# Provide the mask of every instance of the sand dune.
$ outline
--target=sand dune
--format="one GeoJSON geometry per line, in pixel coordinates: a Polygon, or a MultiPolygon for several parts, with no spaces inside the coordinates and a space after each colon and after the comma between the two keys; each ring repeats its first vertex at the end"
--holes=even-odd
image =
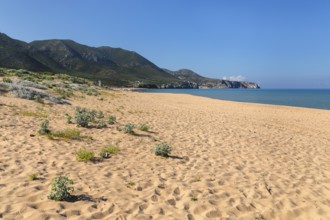
{"type": "Polygon", "coordinates": [[[47,105],[0,95],[0,218],[9,219],[190,219],[330,219],[330,111],[322,110],[222,101],[186,95],[162,94],[154,94],[112,91],[103,93],[103,101],[93,97],[71,100],[72,105],[47,105]],[[48,116],[50,123],[50,128],[54,130],[77,127],[65,123],[65,112],[72,114],[76,105],[101,110],[107,115],[111,113],[117,116],[118,123],[102,129],[90,128],[78,128],[83,134],[93,138],[82,140],[52,140],[37,134],[41,117],[48,116]],[[72,201],[58,202],[46,199],[50,189],[51,179],[64,174],[75,181],[72,201]],[[75,151],[83,147],[98,153],[100,149],[110,144],[116,145],[122,150],[116,155],[102,161],[85,163],[76,161],[75,151]],[[117,130],[117,127],[130,122],[134,124],[146,123],[150,125],[150,132],[136,131],[137,135],[129,135],[117,130]],[[153,145],[164,141],[173,147],[173,157],[167,158],[156,157],[152,152],[153,145]],[[29,181],[28,175],[36,172],[40,178],[35,181],[29,181]]]}

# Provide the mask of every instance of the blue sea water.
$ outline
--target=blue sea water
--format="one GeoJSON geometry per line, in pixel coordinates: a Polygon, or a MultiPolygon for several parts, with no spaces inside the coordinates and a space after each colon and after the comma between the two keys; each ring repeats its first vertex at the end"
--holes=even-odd
{"type": "Polygon", "coordinates": [[[169,93],[188,94],[207,97],[216,99],[243,102],[260,103],[264,104],[281,105],[302,107],[311,108],[325,109],[330,110],[330,89],[150,89],[145,92],[162,93],[169,93]]]}

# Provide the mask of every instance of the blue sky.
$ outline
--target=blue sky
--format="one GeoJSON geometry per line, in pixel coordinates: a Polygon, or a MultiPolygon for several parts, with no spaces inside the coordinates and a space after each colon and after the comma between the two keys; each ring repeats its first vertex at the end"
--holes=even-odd
{"type": "Polygon", "coordinates": [[[241,76],[250,81],[259,82],[263,88],[330,88],[330,1],[326,0],[210,0],[110,0],[58,0],[54,1],[36,0],[23,1],[19,0],[2,0],[0,10],[0,31],[14,38],[29,42],[34,40],[51,39],[70,39],[86,45],[119,47],[137,52],[159,66],[173,70],[184,68],[191,69],[202,75],[217,78],[241,76]]]}

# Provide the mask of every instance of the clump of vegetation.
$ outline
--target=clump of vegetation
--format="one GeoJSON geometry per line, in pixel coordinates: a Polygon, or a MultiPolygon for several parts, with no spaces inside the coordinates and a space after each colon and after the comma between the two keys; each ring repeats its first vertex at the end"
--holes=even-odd
{"type": "Polygon", "coordinates": [[[33,173],[28,176],[30,181],[33,181],[38,179],[38,175],[35,173],[33,173]]]}
{"type": "Polygon", "coordinates": [[[42,120],[40,124],[40,128],[38,132],[40,133],[38,134],[45,135],[46,135],[50,133],[49,126],[49,122],[46,118],[45,120],[42,120]]]}
{"type": "Polygon", "coordinates": [[[168,157],[172,150],[172,149],[169,145],[165,143],[160,143],[162,144],[159,144],[154,147],[154,151],[155,155],[164,157],[168,157]]]}
{"type": "Polygon", "coordinates": [[[116,122],[116,117],[112,115],[111,114],[108,118],[108,123],[111,124],[115,124],[116,122]]]}
{"type": "Polygon", "coordinates": [[[70,89],[55,88],[57,89],[53,90],[59,95],[60,95],[61,98],[66,99],[72,97],[74,95],[72,90],[70,89]]]}
{"type": "Polygon", "coordinates": [[[139,130],[144,131],[148,131],[149,130],[149,126],[146,124],[140,124],[139,126],[139,130]]]}
{"type": "Polygon", "coordinates": [[[43,111],[38,111],[34,112],[28,111],[23,111],[18,114],[21,114],[23,116],[34,117],[45,118],[49,117],[48,116],[47,112],[43,111]]]}
{"type": "Polygon", "coordinates": [[[134,129],[134,125],[130,123],[129,123],[127,124],[123,127],[124,134],[125,133],[130,134],[134,134],[134,130],[132,129],[134,129]]]}
{"type": "Polygon", "coordinates": [[[0,89],[6,92],[10,92],[19,98],[31,100],[36,100],[40,102],[41,102],[42,99],[46,99],[54,103],[59,104],[68,104],[68,102],[58,97],[37,90],[33,88],[36,88],[41,89],[40,85],[36,86],[39,84],[33,84],[32,82],[26,81],[14,81],[11,83],[6,83],[0,82],[0,89]]]}
{"type": "Polygon", "coordinates": [[[72,116],[70,116],[70,115],[66,113],[65,116],[66,116],[66,120],[67,124],[72,124],[72,116]]]}
{"type": "Polygon", "coordinates": [[[63,138],[66,139],[79,140],[81,139],[80,132],[78,129],[66,129],[62,131],[57,131],[51,132],[50,136],[53,137],[63,138]]]}
{"type": "Polygon", "coordinates": [[[107,124],[103,121],[99,121],[96,126],[97,130],[98,129],[106,128],[107,126],[107,124]]]}
{"type": "Polygon", "coordinates": [[[51,188],[51,192],[48,196],[48,200],[49,199],[57,201],[64,201],[70,198],[71,196],[71,194],[69,193],[73,192],[74,188],[70,186],[70,185],[74,184],[73,180],[72,180],[65,176],[62,176],[52,179],[51,188]]]}
{"type": "Polygon", "coordinates": [[[83,148],[79,149],[76,153],[76,155],[77,161],[82,162],[86,162],[94,160],[94,152],[86,150],[85,148],[83,148]]]}
{"type": "Polygon", "coordinates": [[[89,88],[83,91],[86,95],[91,96],[97,96],[101,94],[94,88],[93,87],[89,87],[89,88]]]}
{"type": "Polygon", "coordinates": [[[3,82],[8,83],[12,83],[12,80],[10,78],[6,77],[5,76],[2,80],[3,82]]]}
{"type": "Polygon", "coordinates": [[[95,121],[95,111],[87,109],[87,108],[76,107],[75,112],[75,119],[77,124],[82,127],[88,127],[89,123],[93,121],[95,121]]]}
{"type": "Polygon", "coordinates": [[[109,146],[105,148],[102,149],[100,153],[100,156],[104,158],[109,158],[111,155],[116,154],[121,150],[116,146],[111,146],[113,145],[109,146]]]}
{"type": "Polygon", "coordinates": [[[89,109],[80,107],[76,107],[75,112],[75,120],[78,125],[82,127],[88,127],[90,122],[96,124],[96,128],[103,128],[107,127],[106,122],[103,121],[104,116],[103,112],[99,110],[99,111],[89,109]]]}
{"type": "Polygon", "coordinates": [[[198,200],[197,196],[193,195],[191,197],[191,201],[197,201],[198,200]]]}
{"type": "Polygon", "coordinates": [[[135,185],[135,181],[134,183],[131,179],[129,182],[128,180],[128,184],[127,182],[128,186],[134,186],[135,185]]]}

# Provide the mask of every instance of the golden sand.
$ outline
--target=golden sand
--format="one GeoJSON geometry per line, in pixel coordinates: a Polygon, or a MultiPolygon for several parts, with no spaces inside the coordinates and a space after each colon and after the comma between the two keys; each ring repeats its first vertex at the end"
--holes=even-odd
{"type": "Polygon", "coordinates": [[[153,94],[115,91],[102,94],[104,101],[94,97],[71,100],[72,105],[42,105],[36,102],[9,97],[0,96],[0,218],[7,219],[203,219],[330,219],[330,111],[311,109],[223,101],[187,95],[169,94],[153,94]],[[50,122],[51,131],[77,127],[66,123],[64,113],[73,114],[75,105],[100,110],[107,115],[112,114],[116,116],[118,123],[102,129],[90,128],[78,128],[82,134],[93,138],[81,140],[53,140],[37,134],[41,118],[47,116],[50,122]],[[51,179],[64,174],[75,181],[73,194],[77,197],[71,201],[58,202],[47,199],[50,189],[51,179]],[[102,161],[84,163],[76,160],[75,151],[83,147],[96,153],[109,144],[117,145],[121,149],[118,154],[102,161]],[[150,132],[145,132],[135,129],[136,135],[126,134],[116,128],[130,122],[134,124],[147,123],[150,127],[150,132]],[[168,158],[157,157],[152,152],[152,148],[159,142],[165,142],[173,147],[172,157],[168,158]],[[39,179],[32,181],[27,178],[31,173],[38,173],[39,179]]]}

